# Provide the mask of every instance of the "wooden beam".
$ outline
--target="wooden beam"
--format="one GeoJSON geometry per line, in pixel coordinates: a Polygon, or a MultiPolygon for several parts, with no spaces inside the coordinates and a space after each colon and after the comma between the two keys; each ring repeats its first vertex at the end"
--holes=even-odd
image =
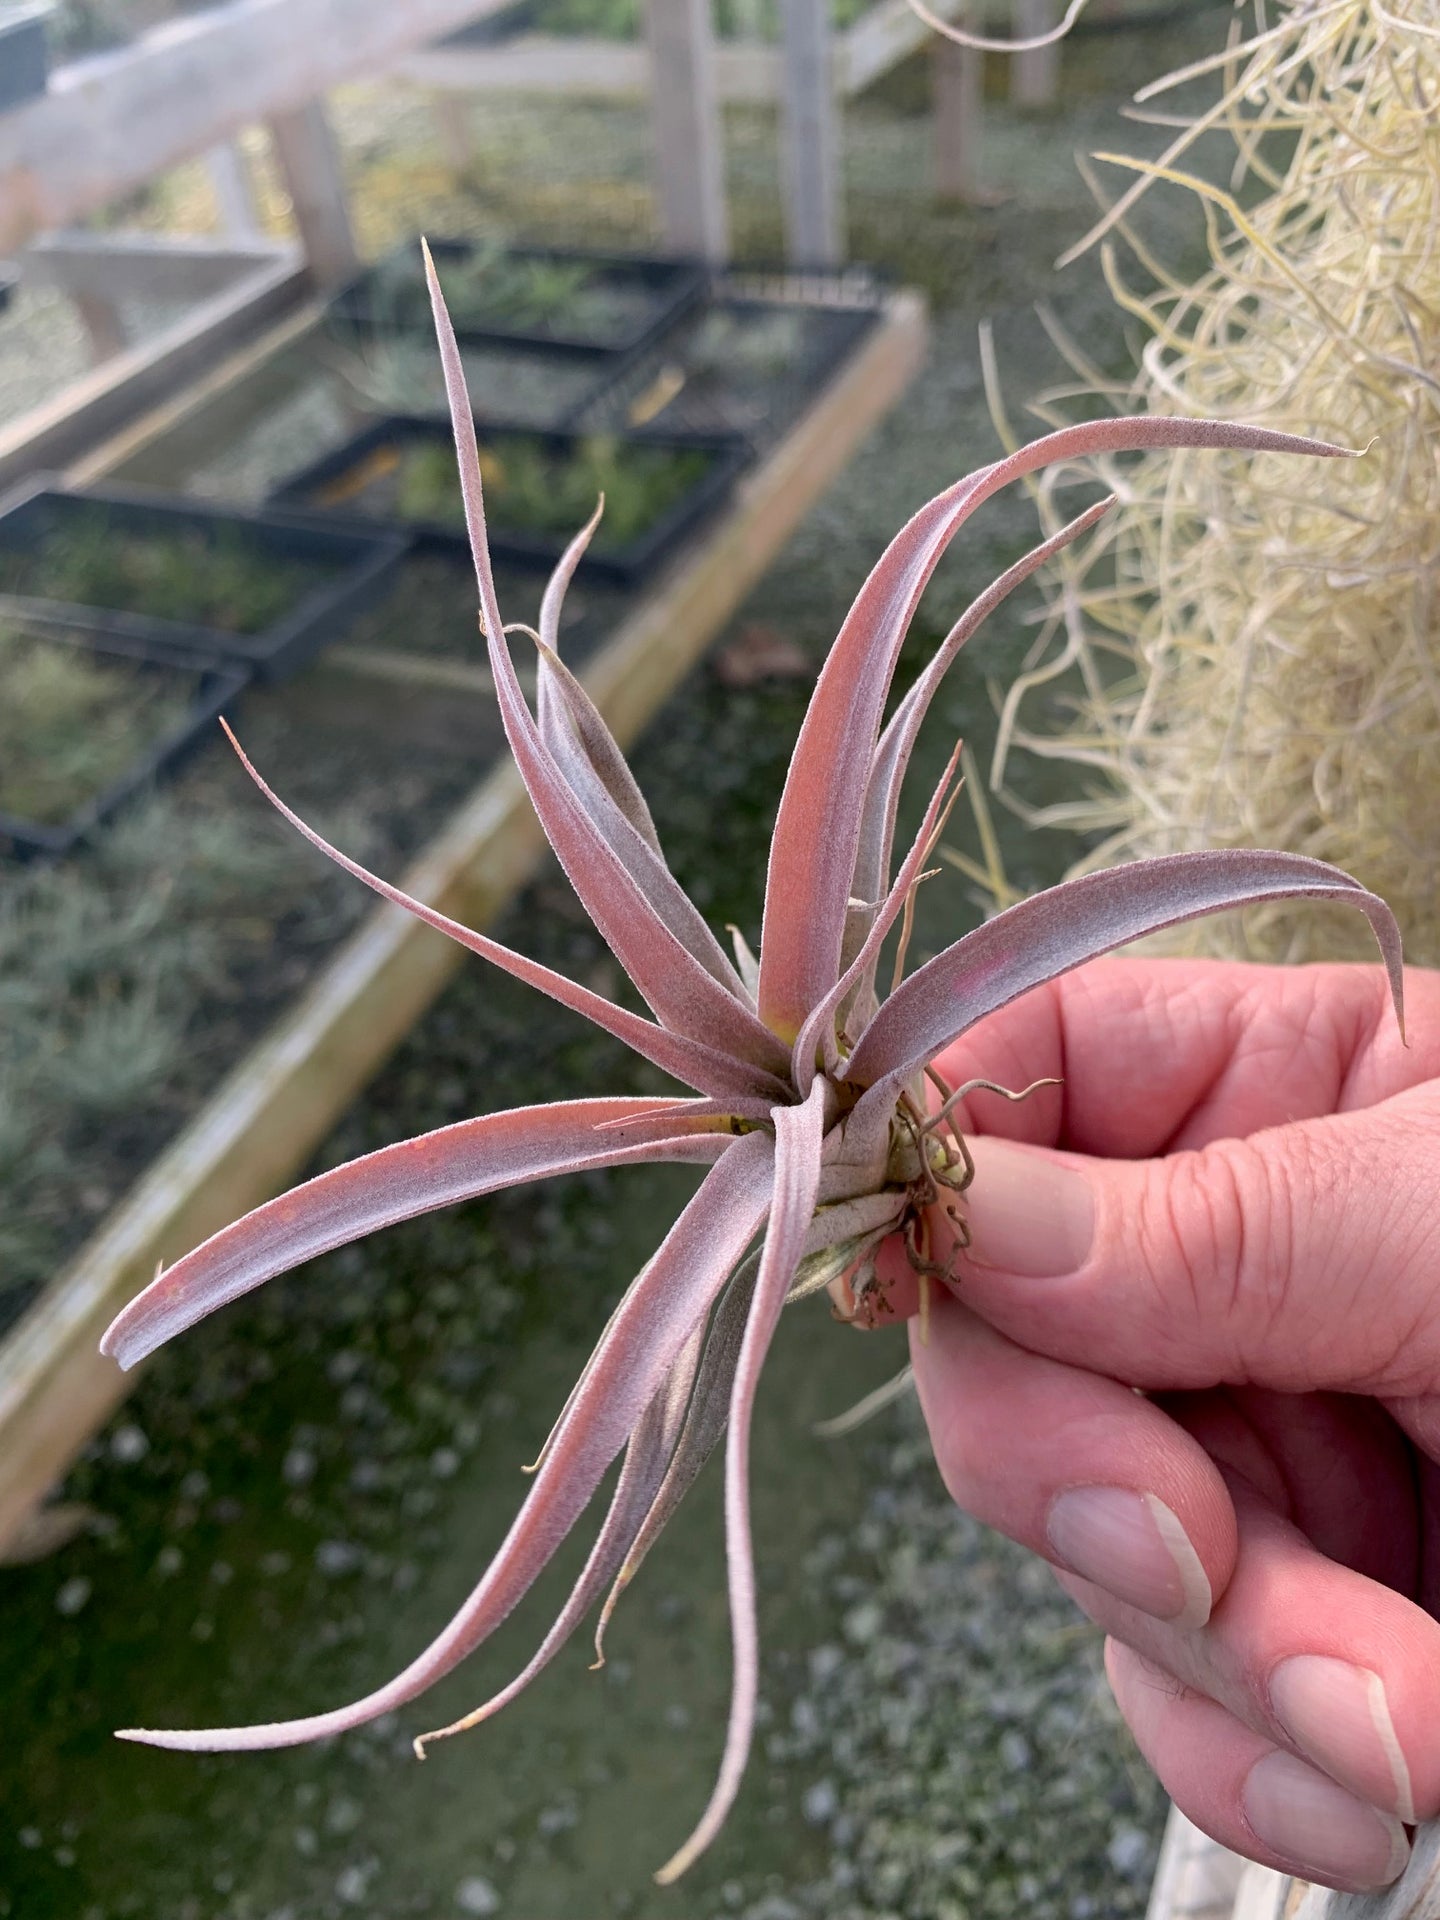
{"type": "MultiPolygon", "coordinates": [[[[438,92],[512,92],[622,98],[648,95],[652,88],[652,61],[645,44],[530,34],[482,46],[431,46],[406,56],[396,69],[403,78],[438,92]]],[[[832,36],[832,63],[839,94],[851,98],[921,47],[931,35],[905,0],[879,0],[849,30],[832,36]]],[[[778,49],[762,43],[716,41],[711,51],[716,94],[725,103],[766,104],[781,98],[781,55],[778,49]]],[[[931,9],[948,18],[956,15],[965,0],[931,0],[931,9]]]]}
{"type": "Polygon", "coordinates": [[[72,298],[90,347],[92,365],[101,366],[123,353],[128,343],[126,330],[117,305],[107,295],[89,290],[75,291],[72,298]]]}
{"type": "MultiPolygon", "coordinates": [[[[303,382],[313,378],[313,361],[302,367],[289,350],[312,337],[318,317],[315,305],[307,303],[292,309],[283,320],[233,348],[198,378],[186,383],[70,463],[67,476],[74,485],[92,485],[122,469],[124,482],[174,491],[175,477],[210,463],[215,450],[242,436],[262,415],[293,398],[303,382]]],[[[364,423],[357,407],[354,429],[364,423]]]]}
{"type": "Polygon", "coordinates": [[[340,286],[357,272],[360,262],[348,210],[340,155],[321,99],[315,98],[298,108],[270,116],[267,124],[285,183],[309,271],[318,289],[340,286]]]}
{"type": "MultiPolygon", "coordinates": [[[[466,958],[460,948],[388,905],[374,912],[264,1040],[224,1079],[206,1104],[0,1346],[0,1545],[10,1538],[135,1381],[97,1351],[99,1335],[120,1305],[152,1277],[157,1258],[171,1259],[291,1180],[360,1089],[466,958]]],[[[847,368],[746,480],[710,536],[677,561],[586,670],[585,683],[621,743],[629,743],[696,660],[863,438],[904,389],[924,359],[927,326],[920,296],[901,292],[847,368]]],[[[474,925],[485,924],[535,868],[544,840],[512,762],[493,769],[402,881],[409,892],[474,925]]]]}
{"type": "Polygon", "coordinates": [[[709,0],[646,0],[646,31],[653,78],[650,94],[654,176],[663,237],[667,250],[722,265],[729,257],[729,229],[725,195],[723,134],[715,85],[709,0]]]}
{"type": "Polygon", "coordinates": [[[173,238],[149,233],[108,232],[74,229],[41,236],[22,251],[14,263],[23,281],[54,288],[73,297],[89,293],[106,299],[133,298],[182,303],[197,302],[230,291],[243,281],[279,264],[296,265],[294,247],[264,242],[248,247],[227,243],[173,238]]]}
{"type": "Polygon", "coordinates": [[[62,467],[85,456],[99,441],[120,431],[126,423],[214,365],[262,327],[293,309],[304,297],[308,281],[296,255],[291,253],[252,274],[228,291],[200,304],[173,326],[106,361],[104,365],[66,386],[59,394],[0,427],[0,489],[39,469],[62,467]]]}
{"type": "Polygon", "coordinates": [[[0,256],[13,251],[37,232],[79,219],[255,123],[297,110],[341,82],[390,67],[407,52],[496,9],[504,0],[335,0],[230,0],[225,6],[172,21],[127,47],[67,65],[52,74],[48,92],[0,116],[0,256]]]}
{"type": "Polygon", "coordinates": [[[829,0],[781,0],[782,38],[782,173],[786,261],[801,269],[834,267],[844,258],[839,119],[831,53],[829,0]]]}
{"type": "Polygon", "coordinates": [[[982,139],[984,55],[978,50],[960,45],[938,34],[933,37],[931,55],[933,102],[934,182],[937,195],[947,200],[974,201],[980,190],[979,168],[982,139]]]}
{"type": "MultiPolygon", "coordinates": [[[[652,89],[653,62],[647,44],[530,34],[488,45],[431,47],[405,57],[396,70],[402,78],[440,93],[530,93],[625,98],[648,96],[652,89]]],[[[715,90],[722,102],[765,104],[779,98],[779,51],[763,44],[715,42],[710,53],[715,90]]],[[[898,0],[907,13],[906,0],[898,0]]]]}

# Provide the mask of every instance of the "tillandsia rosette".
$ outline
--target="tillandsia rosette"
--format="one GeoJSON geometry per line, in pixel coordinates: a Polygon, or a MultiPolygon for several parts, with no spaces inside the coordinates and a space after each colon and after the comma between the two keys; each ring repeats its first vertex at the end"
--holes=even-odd
{"type": "Polygon", "coordinates": [[[1341,870],[1302,855],[1241,851],[1183,853],[1085,876],[1011,906],[879,994],[880,948],[907,913],[954,790],[953,759],[892,878],[898,795],[921,722],[950,663],[984,618],[1050,556],[1085,532],[1112,502],[1100,501],[1012,566],[967,609],[883,728],[883,711],[907,624],[944,550],[968,517],[998,489],[1047,465],[1100,451],[1189,446],[1340,458],[1342,447],[1224,422],[1164,418],[1112,419],[1064,428],[960,480],[920,509],[885,550],[862,587],[821,670],[791,761],[771,844],[759,957],[737,937],[732,960],[670,873],[648,808],[607,725],[556,652],[562,596],[600,516],[576,536],[547,586],[533,643],[540,663],[533,711],[518,680],[487,554],[480,467],[458,350],[432,270],[430,286],[455,431],[484,632],[507,737],[549,841],[584,906],[655,1017],[641,1016],[409,898],[326,843],[252,775],[299,832],[375,892],[620,1038],[698,1097],[580,1099],[480,1116],[363,1156],[261,1206],[161,1273],[109,1328],[103,1347],[127,1368],[216,1308],[304,1261],[402,1219],[553,1173],[647,1161],[686,1161],[707,1167],[697,1191],[615,1309],[538,1459],[527,1498],[493,1561],[450,1624],[400,1675],[353,1704],[291,1720],[231,1729],[126,1732],[120,1737],[192,1751],[276,1748],[339,1733],[407,1704],[456,1666],[519,1602],[625,1449],[607,1513],[568,1602],[523,1674],[443,1735],[485,1720],[533,1679],[603,1597],[600,1625],[723,1436],[733,1694],[719,1778],[698,1826],[658,1876],[673,1881],[716,1836],[740,1784],[756,1715],[758,1656],[748,1492],[749,1437],[758,1379],[782,1307],[848,1275],[861,1297],[876,1284],[868,1259],[887,1236],[900,1235],[923,1282],[936,1273],[928,1227],[937,1204],[956,1221],[971,1168],[947,1087],[927,1110],[928,1063],[987,1015],[1072,968],[1156,929],[1216,910],[1295,895],[1350,904],[1369,918],[1401,1013],[1400,937],[1386,904],[1341,870]]]}

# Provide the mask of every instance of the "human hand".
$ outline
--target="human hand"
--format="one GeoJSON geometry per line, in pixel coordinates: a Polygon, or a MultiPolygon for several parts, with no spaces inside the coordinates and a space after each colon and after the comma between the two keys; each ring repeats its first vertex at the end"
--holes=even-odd
{"type": "MultiPolygon", "coordinates": [[[[933,1297],[925,1340],[912,1320],[912,1351],[922,1403],[946,1485],[961,1506],[1050,1560],[1081,1607],[1106,1630],[1110,1683],[1141,1749],[1186,1815],[1234,1851],[1327,1885],[1363,1889],[1393,1880],[1409,1855],[1403,1823],[1440,1814],[1440,1022],[1440,973],[1407,975],[1409,1050],[1401,1044],[1378,968],[1283,968],[1124,958],[1096,963],[995,1015],[937,1065],[954,1082],[981,1075],[1017,1089],[1051,1074],[1064,1081],[1016,1106],[979,1092],[960,1115],[978,1170],[965,1200],[974,1247],[959,1258],[956,1290],[933,1297]]],[[[879,1263],[898,1311],[914,1310],[915,1278],[894,1243],[879,1263]]]]}

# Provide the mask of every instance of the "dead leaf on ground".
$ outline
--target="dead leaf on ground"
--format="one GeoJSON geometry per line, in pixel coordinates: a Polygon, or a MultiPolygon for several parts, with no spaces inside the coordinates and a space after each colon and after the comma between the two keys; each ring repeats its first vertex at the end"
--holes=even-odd
{"type": "Polygon", "coordinates": [[[814,665],[805,650],[796,641],[763,624],[755,623],[745,627],[735,639],[720,650],[715,659],[715,670],[723,685],[733,688],[746,688],[766,679],[814,679],[814,665]]]}

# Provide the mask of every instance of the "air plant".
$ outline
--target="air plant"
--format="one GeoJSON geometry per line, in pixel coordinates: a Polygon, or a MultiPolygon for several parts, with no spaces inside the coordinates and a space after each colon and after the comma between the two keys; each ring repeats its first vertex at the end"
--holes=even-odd
{"type": "Polygon", "coordinates": [[[497,1189],[571,1170],[662,1160],[705,1164],[699,1188],[616,1308],[539,1457],[528,1496],[490,1567],[443,1633],[398,1676],[354,1704],[296,1719],[224,1730],[128,1731],[120,1737],[191,1752],[275,1748],[345,1732],[409,1702],[450,1671],[510,1613],[576,1522],[621,1448],[626,1455],[596,1541],[566,1605],[524,1673],[466,1717],[415,1746],[486,1720],[539,1673],[607,1590],[599,1629],[722,1434],[734,1683],[718,1782],[695,1831],[657,1876],[672,1882],[715,1837],[740,1786],[755,1719],[758,1660],[747,1479],[751,1417],[759,1376],[782,1307],[848,1276],[848,1296],[876,1305],[875,1249],[898,1234],[924,1284],[949,1274],[933,1256],[930,1209],[943,1206],[965,1241],[960,1199],[973,1169],[952,1109],[962,1090],[939,1084],[937,1111],[925,1108],[928,1063],[979,1021],[1032,988],[1153,929],[1234,905],[1297,895],[1356,906],[1373,926],[1400,1014],[1401,942],[1386,904],[1336,867],[1288,853],[1198,851],[1092,874],[1022,902],[962,938],[879,997],[878,964],[885,937],[908,913],[953,793],[953,759],[891,880],[898,795],[921,721],[950,663],[987,614],[1042,563],[1094,524],[1111,502],[1098,502],[1011,567],[967,610],[882,730],[883,710],[907,623],[950,540],[984,500],[1022,475],[1095,452],[1179,445],[1338,457],[1345,449],[1287,434],[1201,420],[1142,418],[1070,426],[969,475],[923,506],[889,545],[864,583],[821,672],[794,751],[772,839],[759,957],[736,935],[733,962],[669,872],[646,804],[605,722],[556,652],[561,599],[600,514],[573,540],[547,587],[538,622],[538,695],[532,712],[518,680],[487,554],[480,467],[459,355],[432,267],[429,274],[478,583],[481,620],[508,739],[543,827],[576,892],[655,1017],[639,1016],[406,896],[329,845],[251,775],[302,835],[376,892],[624,1041],[699,1097],[580,1099],[477,1117],[363,1156],[261,1206],[161,1273],[109,1328],[103,1348],[128,1368],[184,1328],[276,1274],[388,1224],[497,1189]]]}

